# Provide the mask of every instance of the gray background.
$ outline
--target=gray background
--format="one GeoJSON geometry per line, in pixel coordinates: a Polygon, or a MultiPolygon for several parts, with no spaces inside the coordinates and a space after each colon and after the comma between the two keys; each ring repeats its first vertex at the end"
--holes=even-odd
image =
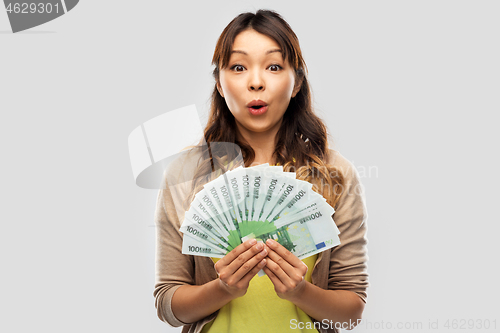
{"type": "Polygon", "coordinates": [[[365,185],[369,215],[369,246],[371,285],[364,319],[375,324],[372,329],[360,327],[355,331],[385,331],[380,323],[423,322],[423,328],[403,331],[426,332],[429,320],[438,321],[442,331],[446,319],[493,319],[500,331],[498,272],[498,215],[494,209],[499,202],[498,123],[500,76],[500,3],[496,1],[342,1],[326,5],[311,1],[255,1],[249,2],[209,1],[173,5],[164,1],[86,1],[64,16],[26,32],[12,35],[5,10],[0,9],[0,39],[1,181],[0,252],[2,268],[0,288],[1,332],[179,332],[156,319],[152,294],[154,283],[154,235],[153,216],[157,191],[138,188],[133,181],[126,141],[131,130],[157,115],[194,102],[205,122],[209,96],[213,86],[210,62],[217,37],[228,22],[242,11],[270,8],[279,11],[298,34],[310,75],[316,108],[329,127],[335,147],[358,167],[365,185]]]}

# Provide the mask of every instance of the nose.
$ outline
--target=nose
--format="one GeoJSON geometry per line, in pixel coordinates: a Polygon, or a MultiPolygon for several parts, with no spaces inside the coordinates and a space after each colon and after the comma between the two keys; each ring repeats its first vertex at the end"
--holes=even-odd
{"type": "Polygon", "coordinates": [[[265,89],[265,83],[263,78],[260,72],[258,71],[253,71],[250,75],[249,77],[248,88],[250,91],[260,91],[265,89]]]}

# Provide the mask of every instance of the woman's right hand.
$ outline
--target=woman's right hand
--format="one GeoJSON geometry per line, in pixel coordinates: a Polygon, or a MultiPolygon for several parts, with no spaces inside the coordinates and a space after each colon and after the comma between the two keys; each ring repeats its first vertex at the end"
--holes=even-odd
{"type": "Polygon", "coordinates": [[[258,243],[255,239],[250,239],[239,245],[221,259],[215,264],[215,268],[219,276],[218,280],[221,288],[229,294],[232,299],[243,296],[246,292],[250,281],[266,264],[266,260],[267,252],[262,243],[258,243]]]}

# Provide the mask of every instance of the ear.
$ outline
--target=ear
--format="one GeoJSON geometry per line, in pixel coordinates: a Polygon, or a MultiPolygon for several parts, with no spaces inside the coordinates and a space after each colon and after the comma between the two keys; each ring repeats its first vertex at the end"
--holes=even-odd
{"type": "Polygon", "coordinates": [[[298,81],[296,78],[295,83],[295,84],[292,94],[291,98],[292,97],[293,99],[300,90],[302,85],[302,79],[298,79],[298,81]]]}
{"type": "Polygon", "coordinates": [[[217,89],[219,93],[222,97],[223,99],[224,97],[223,91],[219,82],[217,82],[216,85],[217,89]]]}

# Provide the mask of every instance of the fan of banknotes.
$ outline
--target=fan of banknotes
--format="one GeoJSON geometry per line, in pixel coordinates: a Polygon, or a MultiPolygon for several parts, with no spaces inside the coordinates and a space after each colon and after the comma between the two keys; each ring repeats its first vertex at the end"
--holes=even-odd
{"type": "Polygon", "coordinates": [[[334,210],[321,195],[313,191],[311,182],[297,180],[294,172],[284,172],[282,166],[262,165],[246,168],[240,167],[225,173],[206,184],[195,196],[179,230],[184,233],[182,253],[187,254],[220,258],[247,239],[253,238],[264,242],[271,237],[301,259],[315,254],[340,244],[339,232],[332,218],[334,210]]]}

